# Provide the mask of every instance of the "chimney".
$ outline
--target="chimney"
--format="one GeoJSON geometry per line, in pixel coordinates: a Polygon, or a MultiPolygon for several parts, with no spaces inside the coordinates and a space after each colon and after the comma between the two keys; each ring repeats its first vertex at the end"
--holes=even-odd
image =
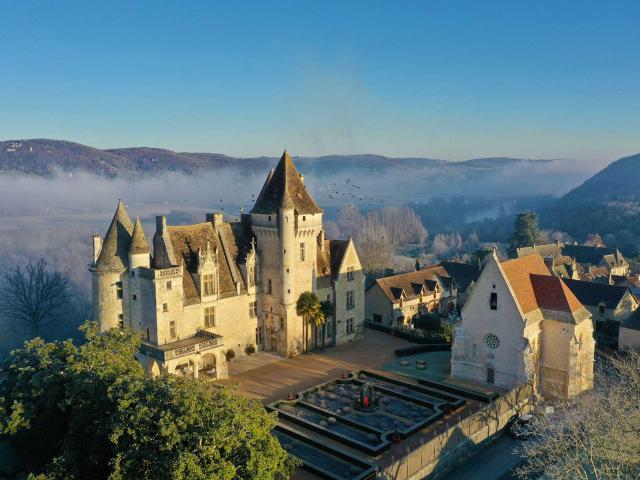
{"type": "Polygon", "coordinates": [[[96,262],[100,254],[102,246],[102,240],[100,236],[101,235],[94,235],[92,236],[93,246],[93,259],[94,263],[96,262]]]}
{"type": "Polygon", "coordinates": [[[217,228],[221,226],[223,222],[224,218],[224,217],[223,213],[219,212],[213,212],[215,213],[210,213],[206,214],[206,221],[210,222],[213,224],[214,228],[217,228]]]}
{"type": "Polygon", "coordinates": [[[156,216],[156,234],[160,236],[164,236],[167,232],[167,221],[166,216],[156,216]]]}

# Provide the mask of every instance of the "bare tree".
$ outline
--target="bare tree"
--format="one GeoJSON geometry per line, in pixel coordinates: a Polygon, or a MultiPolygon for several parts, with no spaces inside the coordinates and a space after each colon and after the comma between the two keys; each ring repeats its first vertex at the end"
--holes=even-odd
{"type": "Polygon", "coordinates": [[[640,353],[632,352],[623,356],[615,357],[598,370],[594,389],[574,398],[562,401],[555,405],[555,413],[544,417],[535,425],[534,440],[523,444],[523,457],[526,463],[516,471],[521,478],[529,478],[544,473],[544,477],[554,480],[569,479],[599,480],[640,478],[640,380],[640,353]]]}
{"type": "Polygon", "coordinates": [[[393,256],[393,246],[390,240],[386,228],[367,222],[356,239],[359,257],[366,273],[372,273],[381,272],[390,266],[393,256]]]}
{"type": "Polygon", "coordinates": [[[55,271],[50,271],[47,267],[47,263],[43,258],[34,264],[30,260],[24,269],[18,266],[4,274],[4,280],[0,294],[0,310],[7,319],[21,325],[33,337],[39,336],[44,328],[59,320],[70,312],[71,298],[68,288],[68,274],[55,271]]]}

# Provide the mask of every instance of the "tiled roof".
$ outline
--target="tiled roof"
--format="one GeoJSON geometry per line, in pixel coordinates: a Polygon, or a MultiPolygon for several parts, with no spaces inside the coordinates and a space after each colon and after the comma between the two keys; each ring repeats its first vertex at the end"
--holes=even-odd
{"type": "Polygon", "coordinates": [[[289,154],[285,150],[275,170],[270,173],[251,213],[265,214],[276,213],[281,209],[294,209],[300,214],[311,214],[322,213],[322,209],[318,206],[308,192],[289,154]]]}
{"type": "Polygon", "coordinates": [[[537,254],[533,254],[516,259],[506,261],[501,264],[503,270],[515,294],[517,300],[525,314],[539,308],[531,281],[531,274],[544,275],[550,276],[550,273],[541,256],[537,254]]]}
{"type": "Polygon", "coordinates": [[[566,284],[582,304],[594,307],[604,303],[607,309],[615,309],[619,304],[628,290],[627,287],[577,280],[565,279],[566,284]]]}
{"type": "Polygon", "coordinates": [[[96,269],[113,269],[123,271],[128,265],[128,256],[134,227],[122,201],[119,199],[117,208],[109,228],[104,238],[99,256],[95,263],[96,269]]]}
{"type": "Polygon", "coordinates": [[[517,256],[518,258],[530,255],[534,253],[537,253],[543,257],[549,257],[547,256],[555,257],[561,255],[561,251],[564,244],[560,243],[550,243],[552,244],[532,245],[534,246],[521,247],[516,249],[517,256]]]}
{"type": "Polygon", "coordinates": [[[583,306],[566,284],[564,280],[558,277],[547,275],[543,275],[531,274],[531,282],[537,304],[541,309],[572,313],[577,311],[583,308],[583,306]]]}
{"type": "Polygon", "coordinates": [[[438,283],[442,281],[442,277],[448,276],[444,268],[440,266],[434,266],[416,271],[377,279],[376,282],[388,298],[393,302],[399,299],[400,294],[403,290],[406,299],[419,297],[420,290],[416,290],[415,285],[424,285],[426,291],[433,291],[438,283]]]}

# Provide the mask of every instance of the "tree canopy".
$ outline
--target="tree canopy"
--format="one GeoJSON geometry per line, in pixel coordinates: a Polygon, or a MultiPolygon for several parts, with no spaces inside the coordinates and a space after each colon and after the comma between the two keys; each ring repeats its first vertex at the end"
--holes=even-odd
{"type": "Polygon", "coordinates": [[[539,241],[540,235],[537,216],[534,212],[529,211],[518,214],[515,220],[515,230],[511,240],[511,245],[512,249],[518,248],[526,246],[531,246],[539,241]]]}
{"type": "Polygon", "coordinates": [[[597,372],[593,390],[555,404],[555,413],[542,417],[534,425],[533,439],[523,444],[522,458],[526,461],[517,471],[520,478],[537,478],[542,471],[545,479],[558,480],[581,479],[586,480],[597,479],[604,480],[640,478],[640,383],[640,352],[631,352],[623,356],[613,358],[604,362],[597,372]]]}
{"type": "Polygon", "coordinates": [[[182,479],[287,478],[296,464],[270,433],[276,422],[276,416],[267,413],[260,402],[235,395],[227,389],[200,381],[165,374],[155,379],[147,377],[134,356],[141,340],[137,334],[113,330],[99,336],[93,324],[84,327],[87,342],[78,348],[69,341],[48,343],[39,338],[26,342],[23,348],[13,352],[3,367],[7,379],[0,386],[0,432],[29,457],[28,470],[44,479],[105,478],[116,480],[128,478],[182,479]]]}

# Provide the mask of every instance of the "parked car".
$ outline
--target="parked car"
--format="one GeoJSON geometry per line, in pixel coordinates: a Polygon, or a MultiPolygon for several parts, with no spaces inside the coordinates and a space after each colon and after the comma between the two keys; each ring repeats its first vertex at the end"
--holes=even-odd
{"type": "Polygon", "coordinates": [[[535,431],[536,424],[539,420],[535,415],[529,414],[525,414],[514,418],[509,428],[509,434],[512,438],[516,439],[525,440],[531,437],[535,431]]]}

